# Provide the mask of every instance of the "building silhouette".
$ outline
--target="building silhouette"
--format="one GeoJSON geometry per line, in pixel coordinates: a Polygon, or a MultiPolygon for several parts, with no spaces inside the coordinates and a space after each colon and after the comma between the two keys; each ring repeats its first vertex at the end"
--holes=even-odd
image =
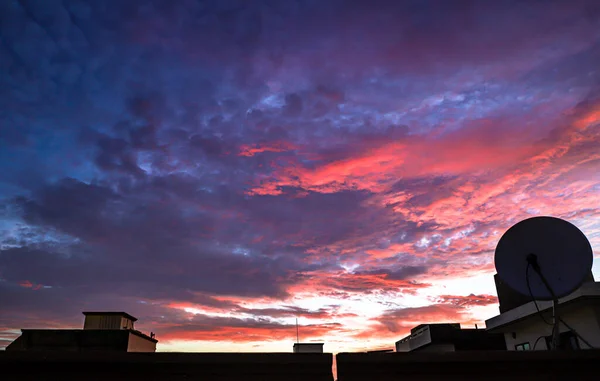
{"type": "Polygon", "coordinates": [[[324,343],[294,343],[293,350],[294,353],[323,353],[323,349],[324,343]]]}
{"type": "MultiPolygon", "coordinates": [[[[497,275],[495,277],[499,303],[500,314],[485,321],[487,332],[503,334],[508,351],[545,350],[550,348],[552,329],[552,301],[533,301],[530,296],[522,295],[504,285],[497,275]]],[[[600,348],[600,282],[595,282],[591,272],[582,286],[569,295],[559,299],[558,309],[561,321],[559,325],[562,349],[583,349],[600,348]]]]}
{"type": "Polygon", "coordinates": [[[22,329],[20,336],[7,346],[6,351],[104,351],[127,352],[155,352],[157,341],[153,333],[149,336],[135,329],[134,324],[136,318],[124,312],[85,312],[84,329],[22,329]]]}
{"type": "Polygon", "coordinates": [[[410,334],[395,343],[396,352],[412,352],[416,351],[425,352],[450,352],[468,350],[506,350],[504,338],[502,334],[486,332],[484,329],[462,329],[459,323],[443,323],[441,324],[422,324],[412,329],[410,334]]]}

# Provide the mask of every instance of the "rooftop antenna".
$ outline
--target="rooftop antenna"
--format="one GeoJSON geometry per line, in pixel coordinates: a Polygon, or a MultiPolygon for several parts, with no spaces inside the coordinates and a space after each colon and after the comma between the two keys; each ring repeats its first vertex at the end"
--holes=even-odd
{"type": "Polygon", "coordinates": [[[296,317],[296,325],[297,341],[295,342],[299,343],[299,333],[298,320],[296,317]]]}
{"type": "Polygon", "coordinates": [[[592,267],[593,261],[593,254],[591,246],[585,235],[574,225],[562,219],[546,216],[539,216],[526,219],[519,222],[507,230],[498,242],[495,252],[495,266],[499,277],[510,287],[521,294],[530,296],[534,302],[538,300],[552,300],[553,324],[551,349],[556,350],[560,348],[560,338],[558,304],[558,299],[570,294],[582,285],[592,267]]]}

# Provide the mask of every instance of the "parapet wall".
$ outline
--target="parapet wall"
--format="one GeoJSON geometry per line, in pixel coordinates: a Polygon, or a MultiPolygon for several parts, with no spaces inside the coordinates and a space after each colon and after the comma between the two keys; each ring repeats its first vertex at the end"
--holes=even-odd
{"type": "MultiPolygon", "coordinates": [[[[288,353],[132,353],[82,352],[0,352],[0,367],[3,381],[73,381],[77,380],[96,381],[150,381],[186,381],[195,380],[218,381],[332,381],[332,355],[311,353],[300,354],[288,353]]],[[[442,380],[447,381],[462,380],[515,380],[519,381],[544,380],[597,380],[600,361],[600,350],[556,351],[475,351],[436,353],[343,353],[337,355],[336,364],[338,381],[390,381],[399,380],[422,381],[442,380]]]]}
{"type": "Polygon", "coordinates": [[[258,353],[112,353],[100,352],[96,353],[20,352],[0,352],[0,366],[3,381],[31,381],[36,380],[59,381],[104,381],[108,380],[115,381],[157,380],[174,381],[206,380],[211,381],[246,381],[255,380],[266,381],[270,380],[277,381],[332,381],[332,354],[258,353]]]}
{"type": "Polygon", "coordinates": [[[474,351],[435,353],[341,353],[336,356],[338,381],[387,381],[398,380],[425,381],[442,380],[446,381],[489,380],[517,380],[521,381],[542,380],[597,380],[600,361],[600,350],[582,350],[578,351],[474,351]]]}

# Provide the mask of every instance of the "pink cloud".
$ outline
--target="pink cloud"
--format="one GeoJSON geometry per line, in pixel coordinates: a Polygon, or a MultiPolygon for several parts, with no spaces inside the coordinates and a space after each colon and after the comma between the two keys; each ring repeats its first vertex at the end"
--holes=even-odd
{"type": "MultiPolygon", "coordinates": [[[[305,168],[299,163],[277,167],[272,178],[261,179],[259,184],[250,191],[251,194],[280,194],[280,187],[291,186],[313,191],[329,193],[347,189],[360,189],[378,193],[388,190],[390,185],[399,179],[407,177],[464,174],[475,174],[479,172],[511,167],[546,150],[549,143],[539,138],[540,132],[548,134],[548,129],[544,132],[530,129],[525,132],[515,124],[518,120],[507,118],[474,120],[456,131],[445,132],[436,136],[416,136],[401,138],[395,141],[382,141],[377,145],[371,145],[364,150],[350,153],[349,157],[320,165],[315,168],[305,168]]],[[[535,117],[539,110],[534,109],[529,116],[531,122],[545,125],[548,121],[535,117]]]]}
{"type": "Polygon", "coordinates": [[[437,298],[439,302],[445,304],[449,304],[460,307],[483,306],[493,304],[497,304],[498,300],[497,296],[491,295],[480,295],[470,294],[466,296],[448,295],[441,295],[437,298]]]}
{"type": "Polygon", "coordinates": [[[270,142],[272,143],[267,143],[248,145],[242,145],[239,149],[238,155],[241,156],[251,157],[257,154],[267,152],[281,152],[290,151],[296,148],[290,143],[286,142],[270,142]]]}
{"type": "Polygon", "coordinates": [[[38,290],[42,288],[44,286],[40,284],[35,284],[28,280],[27,280],[20,282],[19,285],[24,288],[28,288],[32,290],[38,290]]]}

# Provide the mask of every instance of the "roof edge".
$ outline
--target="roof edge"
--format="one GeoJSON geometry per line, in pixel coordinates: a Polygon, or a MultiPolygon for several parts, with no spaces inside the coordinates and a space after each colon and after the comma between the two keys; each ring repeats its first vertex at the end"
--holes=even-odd
{"type": "Polygon", "coordinates": [[[147,335],[139,331],[130,329],[128,331],[133,334],[137,336],[153,342],[158,344],[158,340],[153,337],[147,335]]]}
{"type": "MultiPolygon", "coordinates": [[[[495,316],[485,321],[486,326],[485,331],[492,333],[501,332],[501,330],[510,325],[521,322],[533,316],[552,310],[551,302],[545,301],[536,301],[538,305],[539,311],[535,307],[535,303],[533,301],[495,316]],[[519,311],[519,309],[523,310],[527,311],[519,311]]],[[[559,302],[559,307],[570,306],[579,303],[591,300],[600,300],[600,295],[580,295],[574,298],[559,302]]]]}
{"type": "Polygon", "coordinates": [[[81,313],[86,316],[103,316],[101,315],[108,316],[120,316],[125,317],[135,322],[135,321],[139,320],[137,318],[125,312],[119,311],[86,311],[81,313]]]}

